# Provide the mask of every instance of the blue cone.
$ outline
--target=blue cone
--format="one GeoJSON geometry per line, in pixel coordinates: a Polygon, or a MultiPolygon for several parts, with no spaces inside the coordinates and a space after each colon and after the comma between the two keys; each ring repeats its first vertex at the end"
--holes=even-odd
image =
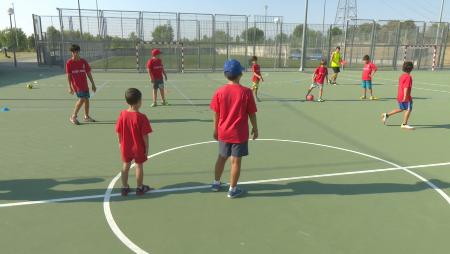
{"type": "Polygon", "coordinates": [[[2,107],[1,111],[3,112],[7,112],[11,110],[7,107],[2,107]]]}

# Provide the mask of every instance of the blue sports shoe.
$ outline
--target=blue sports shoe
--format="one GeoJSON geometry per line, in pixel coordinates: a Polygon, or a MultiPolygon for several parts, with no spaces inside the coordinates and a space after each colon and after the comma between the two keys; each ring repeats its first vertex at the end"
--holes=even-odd
{"type": "Polygon", "coordinates": [[[217,184],[213,183],[211,187],[211,191],[215,192],[219,192],[221,189],[221,183],[217,184]]]}
{"type": "Polygon", "coordinates": [[[241,196],[245,194],[246,192],[246,191],[242,189],[236,188],[236,190],[235,191],[231,191],[231,189],[228,193],[228,198],[233,199],[241,196]]]}

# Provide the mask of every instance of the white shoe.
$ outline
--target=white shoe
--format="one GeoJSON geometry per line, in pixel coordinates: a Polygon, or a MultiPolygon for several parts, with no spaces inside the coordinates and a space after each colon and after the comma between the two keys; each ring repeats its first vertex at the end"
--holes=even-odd
{"type": "Polygon", "coordinates": [[[383,113],[382,116],[382,121],[385,126],[388,118],[388,114],[387,113],[383,113]]]}
{"type": "Polygon", "coordinates": [[[401,127],[402,129],[409,130],[415,130],[415,128],[407,124],[402,124],[401,127]]]}
{"type": "Polygon", "coordinates": [[[324,100],[320,98],[316,101],[319,102],[324,102],[324,100]]]}

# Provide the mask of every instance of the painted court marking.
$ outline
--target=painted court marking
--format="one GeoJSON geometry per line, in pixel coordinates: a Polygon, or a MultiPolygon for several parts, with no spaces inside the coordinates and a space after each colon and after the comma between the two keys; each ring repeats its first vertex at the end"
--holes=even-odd
{"type": "MultiPolygon", "coordinates": [[[[450,206],[450,197],[435,185],[422,176],[408,169],[397,164],[375,156],[360,152],[344,148],[334,146],[315,143],[310,142],[290,140],[274,139],[260,139],[257,141],[266,141],[283,142],[304,144],[333,149],[360,155],[380,161],[388,164],[394,166],[393,170],[402,170],[412,175],[427,184],[430,188],[434,190],[447,201],[450,206]]],[[[110,202],[112,191],[116,183],[120,178],[120,173],[112,179],[105,193],[103,203],[104,213],[108,224],[115,235],[122,243],[135,253],[144,254],[149,253],[142,249],[129,239],[121,230],[115,221],[111,211],[110,202]]],[[[216,141],[208,141],[206,142],[195,143],[165,150],[149,156],[149,159],[165,153],[185,148],[205,144],[216,143],[216,141]]],[[[281,178],[279,179],[274,179],[255,181],[246,182],[246,184],[257,184],[255,183],[282,181],[297,179],[302,179],[300,178],[281,178]]],[[[209,184],[202,186],[188,187],[183,190],[200,189],[208,188],[209,184]]],[[[388,169],[381,169],[381,171],[388,171],[388,169]]],[[[324,174],[328,176],[333,174],[324,174]]],[[[133,163],[132,167],[134,167],[133,163]]]]}

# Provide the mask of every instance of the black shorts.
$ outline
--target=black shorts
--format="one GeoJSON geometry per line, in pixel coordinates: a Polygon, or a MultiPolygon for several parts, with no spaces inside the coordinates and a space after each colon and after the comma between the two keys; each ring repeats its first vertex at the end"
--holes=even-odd
{"type": "Polygon", "coordinates": [[[249,154],[248,147],[248,142],[238,144],[228,143],[220,141],[219,142],[219,155],[224,158],[227,158],[231,156],[236,157],[243,157],[248,155],[249,154]]]}
{"type": "Polygon", "coordinates": [[[164,89],[164,80],[154,80],[152,86],[153,84],[153,89],[164,89]]]}
{"type": "Polygon", "coordinates": [[[332,67],[333,72],[335,73],[339,73],[340,71],[340,67],[332,67]]]}

